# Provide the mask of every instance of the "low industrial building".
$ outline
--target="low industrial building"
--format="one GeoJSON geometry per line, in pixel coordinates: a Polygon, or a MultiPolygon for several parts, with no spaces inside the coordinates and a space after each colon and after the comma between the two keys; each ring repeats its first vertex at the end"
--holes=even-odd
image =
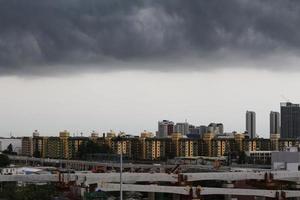
{"type": "Polygon", "coordinates": [[[290,147],[292,148],[289,148],[285,151],[280,151],[272,152],[272,168],[275,170],[279,170],[296,171],[300,171],[300,153],[298,148],[296,147],[290,147]]]}

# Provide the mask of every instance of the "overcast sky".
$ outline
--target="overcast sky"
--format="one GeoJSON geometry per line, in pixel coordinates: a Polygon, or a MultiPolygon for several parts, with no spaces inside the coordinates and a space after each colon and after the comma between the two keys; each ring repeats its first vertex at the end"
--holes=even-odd
{"type": "Polygon", "coordinates": [[[257,112],[257,131],[261,136],[269,137],[269,111],[279,109],[279,103],[285,100],[282,95],[294,102],[300,102],[299,86],[300,9],[300,1],[260,0],[229,0],[225,1],[211,0],[207,1],[195,0],[186,1],[178,0],[166,0],[162,1],[148,0],[143,1],[137,0],[128,1],[120,0],[90,0],[86,1],[76,0],[12,0],[0,2],[0,125],[0,135],[30,135],[34,129],[38,129],[44,135],[56,135],[58,131],[66,129],[74,133],[95,131],[104,132],[110,129],[136,134],[144,130],[156,131],[158,120],[167,119],[178,121],[188,120],[192,124],[198,125],[213,122],[224,122],[226,132],[245,130],[245,110],[253,110],[257,112]]]}

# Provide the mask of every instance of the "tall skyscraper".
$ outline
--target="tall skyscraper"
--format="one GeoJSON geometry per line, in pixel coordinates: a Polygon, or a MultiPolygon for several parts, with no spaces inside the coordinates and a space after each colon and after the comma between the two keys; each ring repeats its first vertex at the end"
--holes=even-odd
{"type": "Polygon", "coordinates": [[[219,134],[223,134],[224,132],[224,125],[222,123],[218,123],[217,125],[219,134]]]}
{"type": "Polygon", "coordinates": [[[300,136],[300,108],[299,104],[294,104],[290,102],[285,102],[287,103],[281,103],[281,138],[299,138],[300,136]]]}
{"type": "Polygon", "coordinates": [[[255,112],[251,111],[247,111],[246,114],[246,130],[248,134],[251,139],[256,137],[256,116],[255,112]]]}
{"type": "Polygon", "coordinates": [[[158,124],[158,134],[157,136],[161,138],[168,137],[166,136],[171,136],[172,133],[174,133],[174,122],[167,120],[162,120],[164,121],[159,121],[158,124]]]}
{"type": "Polygon", "coordinates": [[[189,132],[189,124],[186,122],[182,123],[176,123],[175,128],[175,132],[177,133],[181,133],[183,135],[187,135],[189,132]]]}
{"type": "Polygon", "coordinates": [[[271,111],[270,114],[270,137],[273,134],[280,134],[280,113],[278,112],[271,111]]]}

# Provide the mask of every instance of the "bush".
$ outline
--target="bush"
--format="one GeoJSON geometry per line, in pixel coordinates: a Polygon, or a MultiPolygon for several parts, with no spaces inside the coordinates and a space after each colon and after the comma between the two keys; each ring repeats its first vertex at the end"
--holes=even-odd
{"type": "Polygon", "coordinates": [[[5,167],[9,165],[10,163],[10,161],[7,155],[3,154],[0,154],[0,167],[5,167]]]}

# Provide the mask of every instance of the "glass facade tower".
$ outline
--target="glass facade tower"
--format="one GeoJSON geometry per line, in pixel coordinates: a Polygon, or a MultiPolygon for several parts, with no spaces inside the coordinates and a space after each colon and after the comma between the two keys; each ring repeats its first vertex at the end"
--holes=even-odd
{"type": "Polygon", "coordinates": [[[300,136],[300,108],[299,104],[294,104],[290,102],[285,102],[287,103],[281,103],[281,138],[299,138],[300,136]]]}

